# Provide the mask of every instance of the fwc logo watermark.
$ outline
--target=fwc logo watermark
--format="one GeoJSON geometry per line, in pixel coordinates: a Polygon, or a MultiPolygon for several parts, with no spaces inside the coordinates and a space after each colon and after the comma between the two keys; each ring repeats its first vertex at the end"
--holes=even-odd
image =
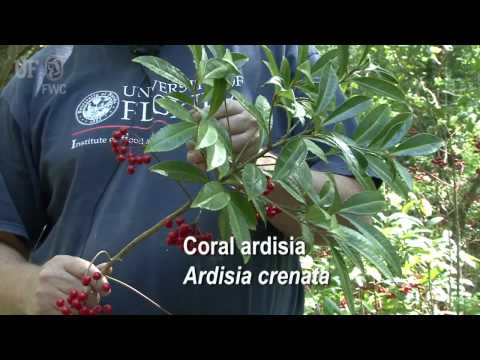
{"type": "Polygon", "coordinates": [[[28,78],[26,79],[34,78],[36,74],[44,77],[48,82],[42,82],[40,89],[41,94],[60,95],[66,93],[66,84],[58,81],[63,77],[64,68],[63,70],[63,61],[54,55],[50,55],[42,61],[34,59],[28,59],[30,60],[22,59],[18,60],[15,64],[15,75],[19,78],[28,78]]]}

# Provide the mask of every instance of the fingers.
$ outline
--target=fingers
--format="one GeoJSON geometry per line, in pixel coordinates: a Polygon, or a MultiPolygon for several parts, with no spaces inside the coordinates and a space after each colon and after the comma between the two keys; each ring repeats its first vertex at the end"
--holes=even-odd
{"type": "Polygon", "coordinates": [[[258,129],[258,125],[252,116],[248,112],[243,112],[243,113],[227,117],[223,117],[218,120],[221,125],[228,129],[231,135],[239,134],[247,131],[248,129],[253,128],[258,129]]]}
{"type": "Polygon", "coordinates": [[[214,115],[217,119],[225,117],[228,115],[231,116],[242,113],[244,109],[237,100],[227,99],[226,103],[227,105],[225,108],[225,102],[223,103],[214,115]]]}
{"type": "Polygon", "coordinates": [[[248,141],[250,143],[244,153],[245,155],[250,153],[251,155],[258,150],[259,146],[260,139],[258,131],[256,128],[252,128],[240,134],[234,135],[231,137],[232,141],[232,148],[235,153],[239,153],[243,148],[248,141]]]}
{"type": "Polygon", "coordinates": [[[63,265],[65,270],[71,275],[80,281],[80,286],[84,286],[81,281],[84,276],[89,276],[91,280],[88,286],[94,290],[102,295],[107,295],[110,291],[106,292],[102,290],[102,286],[109,283],[103,274],[98,281],[92,278],[93,274],[97,272],[101,273],[100,269],[92,264],[90,267],[90,262],[80,258],[67,256],[64,258],[66,258],[63,265]]]}

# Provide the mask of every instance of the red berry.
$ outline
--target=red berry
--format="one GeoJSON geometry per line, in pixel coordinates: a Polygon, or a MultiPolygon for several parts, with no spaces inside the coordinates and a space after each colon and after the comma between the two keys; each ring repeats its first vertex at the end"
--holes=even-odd
{"type": "Polygon", "coordinates": [[[105,304],[107,305],[103,305],[102,312],[106,314],[111,314],[112,312],[112,306],[109,304],[105,304]]]}
{"type": "Polygon", "coordinates": [[[129,175],[131,175],[135,173],[135,167],[133,165],[129,165],[127,168],[127,171],[129,175]]]}
{"type": "Polygon", "coordinates": [[[111,288],[110,284],[108,283],[104,283],[101,287],[101,291],[106,293],[110,292],[111,288]]]}
{"type": "Polygon", "coordinates": [[[134,157],[135,164],[139,165],[143,163],[143,157],[139,155],[134,157]]]}
{"type": "Polygon", "coordinates": [[[276,185],[272,184],[274,183],[269,180],[267,184],[267,190],[269,191],[273,191],[275,186],[276,185]]]}
{"type": "Polygon", "coordinates": [[[117,147],[119,145],[119,141],[115,139],[112,139],[111,143],[112,147],[117,147]]]}
{"type": "Polygon", "coordinates": [[[136,163],[136,156],[129,154],[128,157],[128,163],[131,165],[135,165],[136,163]]]}
{"type": "Polygon", "coordinates": [[[78,296],[78,300],[81,302],[85,302],[88,298],[88,294],[87,293],[82,291],[83,292],[80,292],[78,296]]]}
{"type": "Polygon", "coordinates": [[[173,221],[170,219],[168,219],[165,223],[165,227],[170,229],[171,228],[173,227],[173,221]]]}
{"type": "Polygon", "coordinates": [[[112,135],[114,139],[119,140],[122,138],[122,133],[119,131],[114,131],[112,135]]]}
{"type": "Polygon", "coordinates": [[[69,315],[71,314],[71,310],[68,307],[64,306],[59,309],[63,315],[69,315]]]}
{"type": "Polygon", "coordinates": [[[98,305],[94,306],[93,310],[95,314],[101,314],[102,312],[102,307],[101,305],[98,305]]]}
{"type": "Polygon", "coordinates": [[[128,128],[126,127],[121,127],[119,130],[119,131],[122,135],[126,135],[128,132],[128,128]]]}
{"type": "Polygon", "coordinates": [[[92,276],[92,278],[96,281],[98,281],[101,277],[102,276],[100,272],[94,272],[92,276]]]}
{"type": "Polygon", "coordinates": [[[185,219],[182,217],[178,217],[175,221],[178,226],[179,226],[184,223],[185,219]]]}
{"type": "Polygon", "coordinates": [[[86,306],[84,306],[80,308],[79,313],[81,315],[89,315],[89,308],[86,306]]]}
{"type": "Polygon", "coordinates": [[[73,299],[72,302],[71,306],[76,309],[79,310],[82,308],[82,304],[80,303],[79,299],[73,299]]]}
{"type": "Polygon", "coordinates": [[[151,155],[143,155],[143,158],[142,159],[144,164],[148,164],[150,163],[152,158],[151,155]]]}
{"type": "Polygon", "coordinates": [[[56,305],[58,308],[62,308],[65,304],[65,303],[64,299],[60,298],[56,300],[56,305]]]}
{"type": "Polygon", "coordinates": [[[76,289],[72,289],[69,294],[69,296],[72,298],[70,299],[74,299],[78,297],[78,291],[76,289]]]}
{"type": "Polygon", "coordinates": [[[126,158],[123,154],[119,154],[118,156],[117,154],[117,160],[118,162],[122,162],[126,160],[126,158]]]}
{"type": "Polygon", "coordinates": [[[88,286],[89,285],[91,281],[91,277],[87,275],[84,275],[82,279],[82,283],[84,286],[88,286]]]}
{"type": "Polygon", "coordinates": [[[191,229],[190,225],[184,223],[180,225],[179,230],[179,235],[184,237],[188,236],[191,230],[191,229]]]}
{"type": "Polygon", "coordinates": [[[121,154],[126,154],[128,150],[126,146],[119,146],[118,148],[118,152],[121,154]]]}
{"type": "Polygon", "coordinates": [[[129,141],[126,139],[125,139],[121,141],[121,144],[126,147],[130,146],[129,145],[129,141]]]}

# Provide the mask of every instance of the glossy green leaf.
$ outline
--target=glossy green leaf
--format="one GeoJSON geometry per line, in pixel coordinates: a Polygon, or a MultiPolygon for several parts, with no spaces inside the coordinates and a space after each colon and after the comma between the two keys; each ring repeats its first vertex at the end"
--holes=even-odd
{"type": "MultiPolygon", "coordinates": [[[[240,212],[239,214],[238,208],[231,203],[227,205],[228,219],[230,226],[234,236],[236,245],[238,249],[241,249],[243,242],[251,242],[250,230],[249,232],[248,224],[240,212]]],[[[249,255],[243,255],[244,263],[247,263],[250,257],[249,255]]]]}
{"type": "Polygon", "coordinates": [[[204,117],[200,122],[198,129],[198,143],[196,148],[197,150],[209,147],[213,145],[217,142],[218,138],[218,133],[213,120],[209,117],[204,117]]]}
{"type": "Polygon", "coordinates": [[[266,177],[254,164],[251,163],[246,165],[242,171],[242,178],[244,187],[249,199],[251,200],[259,196],[265,191],[267,182],[266,177]]]}
{"type": "Polygon", "coordinates": [[[196,183],[207,183],[209,180],[206,174],[202,171],[196,167],[191,164],[184,161],[169,160],[167,161],[163,161],[154,165],[150,169],[151,171],[178,181],[184,181],[196,183]]]}
{"type": "Polygon", "coordinates": [[[145,149],[145,152],[163,152],[172,150],[177,148],[181,146],[193,137],[196,128],[196,124],[185,122],[180,122],[169,125],[164,126],[158,131],[152,135],[148,144],[145,149]]]}
{"type": "Polygon", "coordinates": [[[209,111],[209,117],[213,116],[225,101],[226,97],[227,81],[224,79],[215,79],[214,82],[214,87],[211,101],[209,111]]]}
{"type": "Polygon", "coordinates": [[[168,98],[162,98],[156,100],[157,104],[166,110],[177,118],[184,121],[192,123],[196,123],[191,114],[191,113],[178,103],[168,98]]]}
{"type": "Polygon", "coordinates": [[[153,72],[175,83],[183,86],[189,89],[192,89],[192,86],[188,78],[181,70],[165,60],[154,56],[141,56],[133,59],[132,61],[140,64],[144,66],[153,72]]]}
{"type": "Polygon", "coordinates": [[[314,114],[320,114],[326,111],[328,107],[335,98],[335,96],[338,86],[338,80],[335,72],[333,68],[329,65],[325,66],[320,75],[320,81],[318,85],[318,98],[314,110],[314,114]]]}
{"type": "Polygon", "coordinates": [[[380,96],[384,96],[399,101],[404,101],[405,96],[401,89],[396,85],[382,79],[370,77],[359,77],[354,79],[353,79],[356,83],[365,88],[380,96]]]}
{"type": "Polygon", "coordinates": [[[333,124],[351,118],[364,111],[368,109],[371,103],[369,98],[364,96],[358,95],[350,98],[334,111],[332,113],[327,119],[324,124],[325,126],[333,124]]]}
{"type": "Polygon", "coordinates": [[[383,196],[377,191],[364,191],[353,195],[343,203],[342,210],[341,208],[340,213],[348,213],[358,215],[374,215],[383,210],[386,204],[383,196]]]}
{"type": "Polygon", "coordinates": [[[347,267],[340,253],[333,247],[331,249],[336,271],[339,276],[341,285],[350,313],[354,314],[356,313],[353,293],[352,284],[349,276],[349,272],[347,267]]]}
{"type": "Polygon", "coordinates": [[[422,156],[431,154],[439,150],[443,145],[443,141],[439,138],[435,136],[430,134],[423,133],[414,136],[406,140],[393,149],[392,154],[396,156],[422,156]]]}
{"type": "Polygon", "coordinates": [[[274,56],[273,53],[268,46],[264,45],[261,46],[265,54],[267,61],[268,62],[264,62],[269,70],[272,76],[276,76],[280,75],[280,72],[274,56]]]}
{"type": "Polygon", "coordinates": [[[307,155],[307,148],[302,138],[293,138],[284,145],[277,160],[272,178],[274,180],[282,179],[289,176],[295,168],[305,160],[307,155]]]}
{"type": "Polygon", "coordinates": [[[204,185],[193,201],[191,207],[194,208],[201,208],[213,211],[217,211],[225,207],[229,204],[230,200],[230,195],[225,189],[221,183],[217,181],[212,181],[204,185]]]}

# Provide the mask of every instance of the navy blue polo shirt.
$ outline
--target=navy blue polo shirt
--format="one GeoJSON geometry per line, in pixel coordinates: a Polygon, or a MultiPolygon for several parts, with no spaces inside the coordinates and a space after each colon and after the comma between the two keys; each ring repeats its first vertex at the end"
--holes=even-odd
{"type": "MultiPolygon", "coordinates": [[[[52,46],[40,50],[3,90],[0,97],[0,230],[12,233],[22,238],[31,250],[31,261],[40,265],[59,253],[90,259],[100,250],[106,249],[113,254],[133,238],[184,203],[187,199],[174,182],[164,177],[150,173],[146,167],[140,167],[134,176],[127,176],[126,163],[120,165],[116,162],[109,143],[113,129],[126,125],[140,150],[154,131],[178,120],[153,103],[158,96],[185,89],[154,74],[132,60],[131,46],[52,46]]],[[[191,264],[198,270],[209,270],[221,265],[234,270],[243,263],[239,256],[186,256],[178,248],[165,245],[166,229],[139,245],[124,261],[115,265],[115,276],[139,289],[175,314],[303,314],[304,288],[300,285],[258,285],[254,275],[263,270],[296,270],[300,268],[298,256],[254,256],[244,268],[253,271],[252,285],[181,285],[191,264]]],[[[260,46],[228,46],[251,57],[242,70],[242,75],[234,78],[234,87],[251,100],[262,94],[271,99],[271,86],[262,86],[269,78],[268,70],[262,63],[264,56],[260,46]]],[[[113,283],[113,290],[108,300],[117,314],[162,314],[159,310],[128,290],[113,283]]],[[[151,46],[152,53],[171,62],[193,79],[194,69],[189,49],[184,45],[151,46]]],[[[351,176],[343,160],[333,155],[327,164],[319,160],[311,165],[313,169],[351,176]]],[[[295,69],[297,46],[272,46],[277,62],[285,54],[295,69]]],[[[204,212],[199,227],[218,236],[217,213],[204,212]]],[[[186,160],[186,150],[184,146],[173,151],[158,154],[158,160],[186,160]]],[[[252,235],[255,240],[266,239],[267,235],[282,236],[275,228],[261,225],[252,235]]],[[[284,132],[285,122],[280,112],[275,114],[274,137],[279,138],[284,132]]],[[[344,121],[347,135],[351,135],[356,127],[355,119],[344,121]]],[[[200,185],[186,184],[192,194],[199,190],[200,185]]],[[[187,221],[193,221],[196,211],[186,213],[187,221]]],[[[337,102],[345,100],[338,91],[337,102]]],[[[317,56],[312,50],[310,56],[313,62],[317,56]]]]}

